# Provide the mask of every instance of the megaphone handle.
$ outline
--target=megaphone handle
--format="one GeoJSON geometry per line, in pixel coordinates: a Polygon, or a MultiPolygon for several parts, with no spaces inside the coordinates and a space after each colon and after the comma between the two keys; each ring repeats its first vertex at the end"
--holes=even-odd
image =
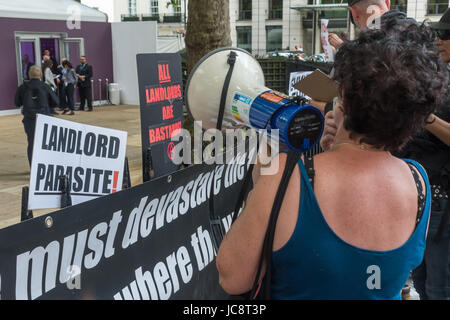
{"type": "Polygon", "coordinates": [[[218,116],[216,129],[220,130],[222,129],[223,117],[224,117],[225,105],[229,87],[230,82],[233,71],[235,65],[237,53],[233,51],[231,51],[227,62],[230,66],[230,67],[226,76],[222,90],[218,116]]]}

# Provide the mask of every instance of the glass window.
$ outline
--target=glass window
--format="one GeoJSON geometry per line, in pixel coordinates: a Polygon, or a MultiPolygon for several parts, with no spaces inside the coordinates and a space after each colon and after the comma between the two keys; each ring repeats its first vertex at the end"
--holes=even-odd
{"type": "Polygon", "coordinates": [[[427,9],[427,14],[432,15],[437,14],[435,15],[444,13],[449,6],[449,1],[447,0],[428,0],[427,9]]]}
{"type": "Polygon", "coordinates": [[[239,0],[239,20],[251,20],[252,18],[252,0],[239,0]]]}
{"type": "MultiPolygon", "coordinates": [[[[321,0],[320,3],[321,4],[344,4],[348,2],[345,0],[344,1],[338,0],[321,0]]],[[[309,3],[309,0],[308,3],[309,4],[313,4],[311,0],[311,3],[309,3]]]]}
{"type": "Polygon", "coordinates": [[[176,6],[173,7],[174,13],[176,15],[181,15],[181,0],[175,0],[176,6]]]}
{"type": "Polygon", "coordinates": [[[266,48],[267,52],[274,51],[282,50],[282,26],[267,26],[266,29],[266,48]]]}
{"type": "Polygon", "coordinates": [[[150,0],[150,15],[155,16],[159,15],[159,9],[158,0],[150,0]]]}
{"type": "Polygon", "coordinates": [[[270,5],[270,9],[275,10],[282,10],[283,7],[282,0],[270,0],[269,5],[270,5]]]}
{"type": "Polygon", "coordinates": [[[269,20],[277,20],[282,19],[283,7],[283,5],[282,0],[270,0],[269,3],[269,20]]]}
{"type": "Polygon", "coordinates": [[[313,30],[310,28],[306,29],[305,27],[303,30],[303,44],[302,42],[303,51],[304,51],[306,55],[312,55],[313,51],[313,45],[312,47],[313,39],[313,30]]]}
{"type": "Polygon", "coordinates": [[[236,28],[237,34],[237,47],[240,48],[244,49],[250,52],[251,54],[252,48],[252,27],[250,26],[246,26],[242,27],[238,27],[236,28]]]}
{"type": "Polygon", "coordinates": [[[406,13],[407,9],[407,0],[391,0],[390,5],[391,3],[391,10],[397,10],[406,13]]]}
{"type": "Polygon", "coordinates": [[[137,14],[136,0],[128,0],[128,11],[129,15],[134,16],[138,15],[137,14]]]}

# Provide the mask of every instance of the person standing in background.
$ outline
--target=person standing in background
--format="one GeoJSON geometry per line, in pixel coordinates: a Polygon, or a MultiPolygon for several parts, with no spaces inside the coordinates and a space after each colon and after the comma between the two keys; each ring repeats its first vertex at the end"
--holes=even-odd
{"type": "MultiPolygon", "coordinates": [[[[405,147],[398,156],[411,158],[419,162],[425,167],[431,183],[432,207],[424,259],[421,265],[413,271],[412,275],[414,286],[419,294],[421,300],[450,300],[450,206],[448,198],[450,194],[450,149],[449,145],[450,139],[450,90],[446,101],[428,118],[426,130],[416,135],[405,147]]],[[[431,28],[435,30],[437,37],[435,42],[443,62],[447,63],[447,70],[450,62],[450,9],[447,10],[439,21],[431,24],[431,28]]]]}
{"type": "Polygon", "coordinates": [[[45,49],[43,53],[44,56],[48,56],[49,58],[53,63],[53,65],[52,70],[53,74],[58,74],[58,63],[55,57],[52,55],[50,50],[49,49],[45,49]]]}
{"type": "MultiPolygon", "coordinates": [[[[49,59],[45,61],[43,66],[44,82],[47,86],[48,85],[55,93],[57,89],[56,83],[55,85],[54,75],[51,70],[53,65],[53,63],[51,59],[49,59]]],[[[56,108],[56,105],[52,105],[51,108],[51,114],[55,115],[59,114],[53,109],[56,108]]]]}
{"type": "Polygon", "coordinates": [[[84,111],[86,101],[87,99],[88,111],[93,111],[92,100],[92,92],[91,79],[93,75],[93,69],[91,65],[87,64],[87,60],[85,56],[80,56],[80,65],[78,65],[76,69],[76,73],[78,77],[78,88],[80,100],[80,110],[84,111]]]}
{"type": "Polygon", "coordinates": [[[48,60],[50,60],[50,56],[46,55],[43,55],[42,58],[42,65],[48,60]]]}
{"type": "Polygon", "coordinates": [[[64,90],[66,97],[67,104],[62,114],[67,114],[65,113],[69,112],[68,115],[74,115],[74,89],[76,88],[77,80],[78,80],[77,75],[74,70],[72,64],[68,61],[67,60],[63,62],[63,66],[65,70],[65,74],[63,79],[64,83],[64,90]]]}
{"type": "Polygon", "coordinates": [[[61,79],[58,85],[58,94],[60,101],[60,110],[64,110],[67,106],[65,87],[64,79],[66,74],[66,70],[64,67],[64,62],[68,60],[64,56],[61,60],[61,65],[58,66],[58,75],[60,75],[60,79],[61,79]]]}
{"type": "Polygon", "coordinates": [[[15,105],[18,107],[23,107],[22,113],[24,117],[22,121],[27,138],[28,144],[27,153],[29,164],[31,165],[35,129],[36,115],[39,114],[50,115],[50,105],[55,105],[59,103],[58,98],[51,88],[41,81],[42,75],[42,69],[38,66],[34,65],[30,67],[29,76],[30,81],[28,81],[21,85],[18,89],[15,96],[15,105]]]}

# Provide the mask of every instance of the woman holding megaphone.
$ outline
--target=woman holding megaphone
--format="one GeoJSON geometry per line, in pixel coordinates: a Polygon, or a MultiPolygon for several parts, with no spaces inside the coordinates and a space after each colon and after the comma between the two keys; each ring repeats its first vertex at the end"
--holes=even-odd
{"type": "MultiPolygon", "coordinates": [[[[425,26],[410,25],[399,33],[389,34],[382,30],[364,30],[357,40],[345,43],[337,53],[335,65],[335,78],[338,82],[341,95],[334,109],[335,135],[329,151],[313,157],[313,168],[299,161],[290,178],[276,223],[271,259],[271,269],[266,272],[267,258],[263,263],[260,279],[270,274],[270,297],[274,299],[401,299],[401,291],[410,274],[422,261],[430,210],[430,186],[424,168],[415,161],[396,158],[391,153],[400,149],[413,135],[424,127],[427,119],[443,98],[448,84],[448,77],[438,52],[433,43],[433,32],[425,26]]],[[[225,237],[218,252],[217,263],[222,287],[230,294],[241,294],[251,290],[257,273],[270,212],[281,180],[287,154],[280,153],[280,170],[274,176],[255,175],[255,184],[244,209],[225,237]]]]}

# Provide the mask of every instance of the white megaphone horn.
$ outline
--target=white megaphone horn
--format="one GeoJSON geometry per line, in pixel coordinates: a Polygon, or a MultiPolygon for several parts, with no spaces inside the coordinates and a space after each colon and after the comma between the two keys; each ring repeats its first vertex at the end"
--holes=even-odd
{"type": "Polygon", "coordinates": [[[256,129],[266,129],[270,134],[270,130],[279,129],[280,142],[296,152],[304,152],[310,150],[318,143],[323,132],[324,124],[324,119],[321,112],[311,105],[298,105],[284,95],[265,87],[264,75],[261,67],[257,60],[246,51],[238,48],[220,48],[209,53],[200,60],[191,72],[186,87],[185,99],[188,112],[193,119],[202,122],[203,129],[224,128],[233,128],[240,125],[244,125],[256,129]]]}

